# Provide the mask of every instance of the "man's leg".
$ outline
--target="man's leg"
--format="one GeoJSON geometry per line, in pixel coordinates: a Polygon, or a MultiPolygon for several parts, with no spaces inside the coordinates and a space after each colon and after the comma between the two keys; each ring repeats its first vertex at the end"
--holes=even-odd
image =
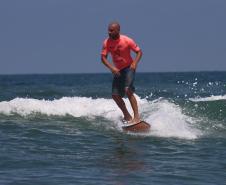
{"type": "Polygon", "coordinates": [[[126,95],[127,95],[131,105],[134,113],[134,117],[132,121],[133,123],[137,123],[140,122],[140,118],[138,108],[137,101],[133,93],[133,91],[131,91],[128,87],[126,88],[125,89],[126,95]]]}
{"type": "Polygon", "coordinates": [[[132,121],[133,123],[137,123],[140,122],[140,118],[139,114],[137,101],[134,95],[134,91],[135,89],[133,85],[135,75],[135,71],[131,70],[132,69],[127,69],[125,75],[125,85],[124,90],[130,102],[131,106],[133,110],[134,116],[132,121]]]}
{"type": "Polygon", "coordinates": [[[132,119],[132,117],[128,111],[126,107],[125,103],[120,95],[114,95],[113,93],[112,97],[116,103],[123,113],[124,117],[125,120],[127,121],[131,121],[132,119]]]}

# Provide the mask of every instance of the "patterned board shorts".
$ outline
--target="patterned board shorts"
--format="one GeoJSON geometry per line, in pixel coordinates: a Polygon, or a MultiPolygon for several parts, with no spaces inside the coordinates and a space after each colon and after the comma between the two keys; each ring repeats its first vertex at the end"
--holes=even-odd
{"type": "Polygon", "coordinates": [[[125,88],[129,88],[132,92],[135,92],[135,88],[133,84],[135,76],[135,74],[134,70],[130,69],[130,67],[126,67],[120,71],[120,76],[114,76],[112,84],[112,95],[121,95],[119,96],[124,97],[125,95],[125,88]]]}

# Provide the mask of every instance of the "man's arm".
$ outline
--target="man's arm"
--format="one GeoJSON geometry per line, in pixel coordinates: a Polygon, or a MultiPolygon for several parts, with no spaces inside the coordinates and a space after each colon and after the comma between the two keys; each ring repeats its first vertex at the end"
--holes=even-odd
{"type": "Polygon", "coordinates": [[[138,62],[139,62],[142,56],[142,52],[140,49],[137,53],[136,51],[136,56],[133,62],[130,67],[131,69],[136,70],[138,62]]]}
{"type": "Polygon", "coordinates": [[[119,76],[120,74],[119,69],[118,69],[112,65],[111,64],[107,59],[107,56],[106,56],[102,54],[101,56],[101,60],[102,62],[114,75],[119,76]]]}

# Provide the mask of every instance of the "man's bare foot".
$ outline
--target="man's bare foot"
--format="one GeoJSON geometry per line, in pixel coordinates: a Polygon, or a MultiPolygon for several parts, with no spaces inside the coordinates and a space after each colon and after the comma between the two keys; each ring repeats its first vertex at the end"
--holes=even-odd
{"type": "Polygon", "coordinates": [[[128,122],[132,121],[132,117],[128,116],[130,117],[124,117],[123,119],[128,122]]]}
{"type": "Polygon", "coordinates": [[[141,122],[141,119],[139,118],[134,118],[130,121],[128,122],[130,123],[133,124],[131,123],[135,124],[141,122]]]}

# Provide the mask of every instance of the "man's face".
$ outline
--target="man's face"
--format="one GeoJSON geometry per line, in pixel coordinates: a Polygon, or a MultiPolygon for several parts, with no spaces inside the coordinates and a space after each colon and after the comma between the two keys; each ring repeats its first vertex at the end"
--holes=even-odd
{"type": "Polygon", "coordinates": [[[119,36],[120,31],[118,26],[114,24],[112,26],[111,24],[108,28],[108,34],[111,39],[117,39],[119,36]]]}

